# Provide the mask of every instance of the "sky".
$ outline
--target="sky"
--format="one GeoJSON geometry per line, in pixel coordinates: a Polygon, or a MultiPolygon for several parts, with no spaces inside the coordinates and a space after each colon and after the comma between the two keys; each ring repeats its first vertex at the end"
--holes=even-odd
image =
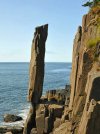
{"type": "Polygon", "coordinates": [[[71,62],[72,60],[73,42],[78,26],[81,25],[82,21],[82,16],[87,13],[88,9],[89,8],[82,7],[82,3],[83,4],[88,0],[0,0],[0,62],[28,62],[30,61],[31,49],[32,41],[35,27],[46,24],[48,23],[49,25],[47,42],[46,43],[46,48],[45,61],[48,62],[71,62]]]}

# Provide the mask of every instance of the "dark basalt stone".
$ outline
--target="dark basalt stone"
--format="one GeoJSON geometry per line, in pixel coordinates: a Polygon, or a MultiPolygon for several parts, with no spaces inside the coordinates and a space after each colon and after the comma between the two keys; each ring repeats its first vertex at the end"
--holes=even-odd
{"type": "Polygon", "coordinates": [[[5,114],[4,117],[4,121],[7,122],[14,122],[23,120],[22,117],[16,115],[10,114],[5,114]]]}

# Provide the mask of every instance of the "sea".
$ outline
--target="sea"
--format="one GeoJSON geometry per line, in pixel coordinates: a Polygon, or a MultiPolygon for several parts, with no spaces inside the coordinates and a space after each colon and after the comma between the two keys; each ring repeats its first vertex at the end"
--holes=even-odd
{"type": "MultiPolygon", "coordinates": [[[[4,115],[7,114],[13,114],[18,115],[23,117],[23,119],[26,119],[26,116],[28,112],[30,104],[27,101],[28,86],[29,78],[29,63],[20,63],[12,63],[8,62],[10,63],[0,63],[0,126],[6,124],[6,125],[10,124],[11,126],[11,123],[4,123],[3,118],[4,115]]],[[[46,63],[45,64],[45,73],[43,91],[43,95],[45,94],[47,90],[56,89],[62,89],[66,87],[64,86],[70,83],[70,81],[71,63],[60,63],[48,62],[46,63]]]]}

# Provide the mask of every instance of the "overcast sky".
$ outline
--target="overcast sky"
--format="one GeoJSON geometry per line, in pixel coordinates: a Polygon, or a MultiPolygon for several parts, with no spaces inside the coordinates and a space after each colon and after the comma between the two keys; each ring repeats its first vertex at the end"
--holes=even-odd
{"type": "Polygon", "coordinates": [[[49,24],[49,28],[48,37],[46,44],[46,56],[45,58],[46,62],[71,62],[72,58],[72,54],[73,40],[78,26],[81,25],[82,21],[82,16],[87,13],[88,9],[81,6],[83,3],[87,1],[88,0],[0,0],[0,62],[29,62],[30,60],[31,45],[35,27],[38,26],[48,23],[49,24]]]}

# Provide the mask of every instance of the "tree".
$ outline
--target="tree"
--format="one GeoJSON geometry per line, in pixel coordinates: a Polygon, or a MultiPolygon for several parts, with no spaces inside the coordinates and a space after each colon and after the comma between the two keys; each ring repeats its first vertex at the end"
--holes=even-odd
{"type": "Polygon", "coordinates": [[[90,1],[87,2],[81,6],[87,7],[88,6],[91,8],[93,4],[93,2],[88,2],[90,1]]]}
{"type": "Polygon", "coordinates": [[[89,1],[82,5],[82,6],[87,7],[87,6],[91,8],[92,7],[96,5],[100,2],[100,0],[95,0],[91,1],[89,0],[89,1]]]}

